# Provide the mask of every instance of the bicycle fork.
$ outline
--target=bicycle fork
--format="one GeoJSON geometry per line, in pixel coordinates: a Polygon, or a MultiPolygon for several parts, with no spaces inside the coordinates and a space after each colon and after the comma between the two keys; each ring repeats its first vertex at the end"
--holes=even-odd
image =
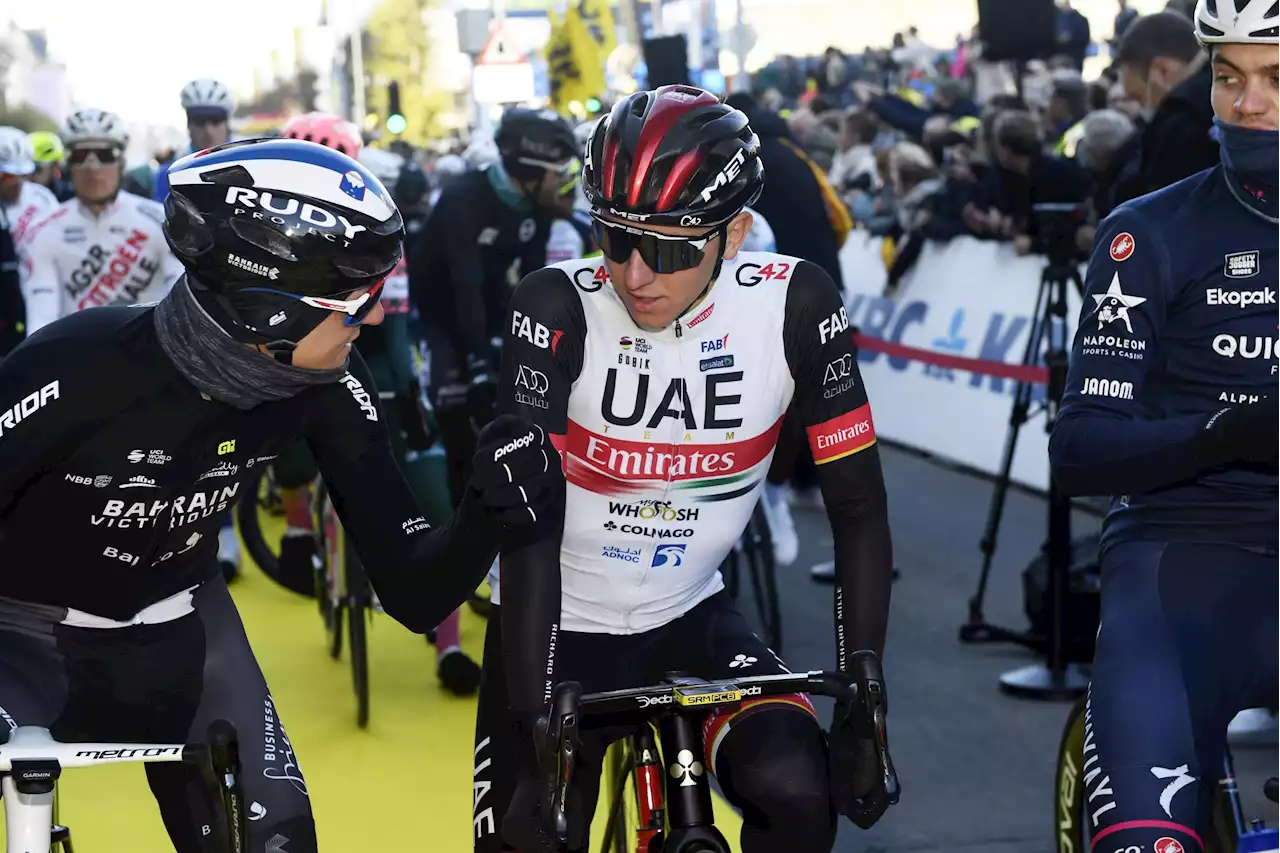
{"type": "Polygon", "coordinates": [[[664,810],[662,767],[653,730],[649,725],[644,725],[638,733],[633,736],[632,745],[634,756],[633,783],[636,794],[638,815],[637,821],[636,850],[640,853],[648,853],[655,840],[660,838],[664,828],[664,810]]]}
{"type": "Polygon", "coordinates": [[[708,774],[710,770],[702,764],[703,748],[699,720],[680,714],[665,714],[659,722],[659,732],[670,778],[667,785],[666,807],[671,831],[663,843],[663,850],[674,853],[687,849],[729,851],[728,843],[715,825],[708,774]]]}

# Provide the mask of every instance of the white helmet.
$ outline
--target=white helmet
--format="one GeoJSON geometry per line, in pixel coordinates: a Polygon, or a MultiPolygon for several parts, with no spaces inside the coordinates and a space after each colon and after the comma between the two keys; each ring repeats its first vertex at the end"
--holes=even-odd
{"type": "Polygon", "coordinates": [[[436,159],[432,168],[433,174],[439,177],[453,177],[467,172],[467,163],[462,157],[454,154],[445,154],[436,159]]]}
{"type": "Polygon", "coordinates": [[[393,152],[365,146],[360,152],[356,159],[378,178],[388,190],[392,192],[406,162],[403,157],[393,152]]]}
{"type": "Polygon", "coordinates": [[[30,140],[26,133],[14,127],[0,126],[0,174],[29,175],[35,171],[35,166],[33,150],[30,140]]]}
{"type": "Polygon", "coordinates": [[[1280,17],[1275,0],[1198,0],[1194,21],[1196,34],[1201,43],[1207,45],[1227,43],[1280,44],[1280,17]]]}
{"type": "Polygon", "coordinates": [[[189,82],[181,91],[180,97],[182,108],[189,112],[193,110],[222,111],[229,117],[235,110],[235,99],[229,88],[219,81],[209,78],[201,78],[189,82]]]}
{"type": "Polygon", "coordinates": [[[60,135],[65,145],[69,147],[88,142],[107,142],[122,149],[128,146],[129,134],[121,118],[113,113],[93,108],[85,108],[72,113],[64,122],[60,135]]]}
{"type": "Polygon", "coordinates": [[[492,138],[482,138],[474,141],[467,147],[462,156],[463,160],[470,169],[477,170],[499,161],[501,157],[497,144],[492,138]]]}

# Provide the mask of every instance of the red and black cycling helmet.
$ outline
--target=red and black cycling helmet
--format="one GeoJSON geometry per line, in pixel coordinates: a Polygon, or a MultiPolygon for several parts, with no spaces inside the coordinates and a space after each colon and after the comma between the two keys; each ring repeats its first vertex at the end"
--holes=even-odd
{"type": "Polygon", "coordinates": [[[617,103],[609,115],[599,122],[588,143],[582,183],[587,198],[597,212],[655,225],[715,227],[728,221],[757,199],[764,185],[764,170],[759,158],[759,141],[742,112],[724,104],[713,93],[687,85],[668,85],[653,91],[638,92],[617,103]]]}

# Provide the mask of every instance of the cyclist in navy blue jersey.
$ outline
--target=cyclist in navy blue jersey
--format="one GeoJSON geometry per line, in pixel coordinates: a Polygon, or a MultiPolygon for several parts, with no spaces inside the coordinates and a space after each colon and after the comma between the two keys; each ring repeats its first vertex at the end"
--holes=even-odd
{"type": "Polygon", "coordinates": [[[1102,616],[1087,714],[1083,772],[1093,850],[1138,849],[1170,853],[1201,853],[1212,783],[1218,777],[1227,724],[1238,711],[1273,702],[1277,689],[1277,294],[1277,53],[1280,19],[1273,0],[1199,0],[1196,33],[1211,53],[1215,121],[1221,145],[1221,164],[1117,208],[1101,226],[1094,246],[1062,413],[1049,444],[1055,478],[1068,493],[1114,496],[1103,530],[1102,616]]]}

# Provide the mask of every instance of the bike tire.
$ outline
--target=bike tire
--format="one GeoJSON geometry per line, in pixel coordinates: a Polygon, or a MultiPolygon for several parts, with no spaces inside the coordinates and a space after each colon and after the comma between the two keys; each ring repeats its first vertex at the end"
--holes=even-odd
{"type": "MultiPolygon", "coordinates": [[[[1082,697],[1073,706],[1068,715],[1059,745],[1054,784],[1054,838],[1056,853],[1079,853],[1090,849],[1086,794],[1081,776],[1084,758],[1086,697],[1082,697]]],[[[1214,795],[1210,816],[1210,825],[1204,839],[1204,853],[1230,853],[1236,849],[1234,819],[1223,803],[1221,797],[1214,795]]]]}
{"type": "Polygon", "coordinates": [[[611,745],[607,753],[602,778],[606,785],[605,789],[609,795],[610,807],[607,811],[600,849],[602,853],[636,853],[626,841],[634,837],[634,830],[627,818],[626,798],[632,787],[630,776],[632,764],[628,739],[622,739],[611,745]]]}
{"type": "Polygon", "coordinates": [[[342,576],[341,567],[335,572],[331,563],[335,558],[341,537],[335,518],[332,525],[328,523],[333,510],[327,499],[327,492],[322,482],[318,485],[314,498],[314,518],[317,540],[317,548],[321,562],[321,569],[316,576],[316,595],[318,607],[327,640],[327,646],[330,657],[334,660],[340,659],[343,645],[343,624],[347,617],[345,610],[345,599],[342,589],[333,589],[331,579],[335,574],[342,576]]]}
{"type": "Polygon", "coordinates": [[[236,513],[240,536],[246,551],[264,574],[278,583],[280,575],[278,555],[274,553],[265,540],[260,521],[259,513],[264,509],[262,492],[267,473],[268,466],[262,464],[246,484],[245,497],[237,504],[236,513]]]}
{"type": "Polygon", "coordinates": [[[769,648],[780,655],[783,649],[782,624],[776,577],[776,568],[771,539],[762,508],[758,504],[748,524],[748,541],[750,545],[748,563],[758,616],[769,648]]]}
{"type": "Polygon", "coordinates": [[[348,629],[354,692],[356,696],[358,728],[367,729],[370,711],[368,647],[367,642],[368,621],[372,614],[372,604],[367,581],[351,546],[344,538],[346,567],[348,629]]]}

